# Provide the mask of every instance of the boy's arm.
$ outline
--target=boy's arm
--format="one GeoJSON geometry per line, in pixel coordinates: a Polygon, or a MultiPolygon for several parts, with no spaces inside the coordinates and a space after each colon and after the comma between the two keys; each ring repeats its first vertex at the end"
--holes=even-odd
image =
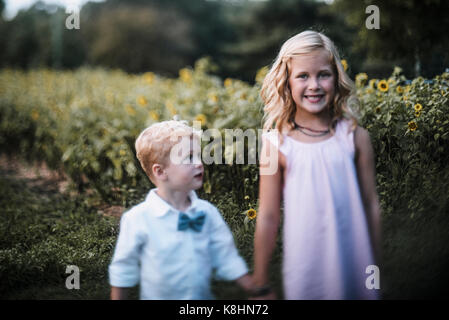
{"type": "Polygon", "coordinates": [[[133,219],[126,213],[121,217],[120,230],[113,258],[109,266],[109,282],[111,286],[111,299],[123,299],[128,297],[129,289],[138,284],[140,276],[140,268],[139,264],[141,249],[140,249],[144,242],[144,237],[140,234],[138,226],[139,226],[140,222],[133,219]]]}
{"type": "Polygon", "coordinates": [[[248,274],[248,269],[246,263],[239,254],[234,242],[233,234],[227,225],[217,208],[213,207],[210,211],[208,217],[211,221],[211,228],[208,232],[210,233],[210,250],[212,267],[216,269],[216,277],[223,280],[234,281],[243,277],[239,282],[244,285],[247,285],[249,279],[244,276],[248,274]]]}
{"type": "Polygon", "coordinates": [[[126,287],[116,287],[112,286],[111,289],[111,297],[110,295],[111,300],[124,300],[128,299],[129,295],[130,288],[126,287]]]}

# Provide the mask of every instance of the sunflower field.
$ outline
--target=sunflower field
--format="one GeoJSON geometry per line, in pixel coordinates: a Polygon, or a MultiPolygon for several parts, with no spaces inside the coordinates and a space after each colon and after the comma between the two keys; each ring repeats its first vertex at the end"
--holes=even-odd
{"type": "MultiPolygon", "coordinates": [[[[139,133],[152,123],[177,117],[188,122],[200,121],[202,129],[216,128],[222,135],[225,129],[261,129],[263,112],[259,95],[261,83],[267,71],[266,67],[260,69],[253,85],[234,79],[221,79],[210,74],[216,68],[208,58],[198,60],[193,68],[182,68],[177,79],[168,78],[149,72],[139,75],[126,74],[122,71],[84,68],[73,71],[37,70],[27,72],[5,69],[0,71],[0,152],[5,155],[15,155],[30,163],[44,162],[50,168],[69,178],[72,190],[77,190],[79,206],[68,205],[71,215],[66,217],[64,208],[32,211],[51,218],[44,228],[41,221],[29,216],[29,211],[20,207],[20,194],[3,185],[1,202],[9,208],[2,217],[2,239],[0,247],[0,296],[9,298],[8,292],[26,287],[22,274],[40,273],[39,283],[49,282],[45,274],[52,272],[60,277],[50,277],[54,286],[63,275],[63,266],[70,264],[81,265],[93,285],[95,279],[102,279],[98,291],[78,294],[77,298],[107,298],[107,267],[116,238],[118,220],[108,221],[94,216],[90,200],[129,207],[141,201],[151,186],[135,156],[134,142],[139,133]],[[67,230],[61,221],[76,222],[87,242],[77,247],[75,239],[80,235],[67,230]],[[38,233],[38,248],[29,238],[36,229],[38,233]],[[19,223],[22,216],[29,224],[19,223]],[[54,255],[46,253],[47,246],[54,255]],[[30,265],[30,256],[36,262],[30,265]],[[79,250],[93,254],[87,256],[79,250]],[[94,246],[100,242],[100,249],[94,246]]],[[[449,263],[449,250],[445,244],[449,238],[449,97],[449,73],[443,73],[432,79],[417,78],[408,81],[397,67],[389,79],[370,79],[364,72],[355,78],[360,105],[357,111],[360,117],[359,124],[369,131],[376,154],[377,189],[380,197],[383,219],[383,262],[381,276],[384,298],[434,297],[448,294],[445,284],[449,278],[445,273],[449,263]]],[[[234,234],[237,246],[251,268],[254,224],[257,215],[258,165],[212,164],[205,166],[204,185],[198,195],[208,200],[220,209],[234,234]]],[[[281,287],[279,272],[282,246],[280,240],[274,259],[273,279],[279,291],[281,287]]],[[[225,284],[217,283],[218,297],[227,297],[225,284]]]]}

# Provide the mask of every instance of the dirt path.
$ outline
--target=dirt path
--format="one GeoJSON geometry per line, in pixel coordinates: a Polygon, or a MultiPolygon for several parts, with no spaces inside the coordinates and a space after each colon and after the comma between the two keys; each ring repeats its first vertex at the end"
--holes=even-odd
{"type": "MultiPolygon", "coordinates": [[[[70,178],[68,177],[62,172],[49,169],[45,163],[31,165],[16,156],[8,156],[4,154],[0,154],[0,175],[17,180],[21,180],[26,186],[35,190],[42,194],[55,192],[66,195],[70,197],[79,196],[79,194],[70,188],[70,178]]],[[[111,205],[103,202],[100,202],[92,205],[97,209],[98,213],[107,216],[120,217],[124,211],[124,207],[115,205],[111,205]]]]}

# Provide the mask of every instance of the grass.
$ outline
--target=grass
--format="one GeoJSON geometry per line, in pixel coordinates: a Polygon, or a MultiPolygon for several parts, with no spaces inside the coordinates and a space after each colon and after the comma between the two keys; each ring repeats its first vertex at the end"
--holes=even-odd
{"type": "MultiPolygon", "coordinates": [[[[72,195],[57,192],[53,187],[31,184],[29,179],[17,177],[2,170],[0,177],[0,205],[2,209],[0,217],[0,299],[109,299],[109,289],[107,278],[107,267],[111,259],[117,235],[119,218],[100,215],[86,195],[72,195]],[[80,268],[80,290],[67,290],[64,283],[69,275],[65,273],[66,266],[74,264],[80,268]]],[[[395,204],[393,213],[383,217],[383,263],[381,267],[381,286],[384,299],[428,299],[449,297],[449,275],[447,271],[449,266],[449,220],[446,190],[435,190],[434,195],[439,201],[427,204],[426,210],[411,216],[406,203],[395,204]]],[[[200,190],[199,196],[212,202],[224,213],[224,217],[234,234],[239,251],[252,271],[254,224],[249,224],[247,230],[242,222],[244,217],[239,213],[246,209],[239,205],[238,195],[234,192],[213,193],[207,194],[200,190]]],[[[244,299],[245,295],[240,288],[231,282],[213,281],[212,289],[217,299],[244,299]]],[[[271,271],[272,281],[278,294],[282,299],[281,262],[282,244],[279,239],[271,271]]],[[[437,183],[439,178],[436,174],[425,181],[437,183]]],[[[131,298],[138,299],[138,287],[132,291],[131,298]]],[[[139,202],[138,197],[132,202],[139,202]]]]}
{"type": "MultiPolygon", "coordinates": [[[[15,176],[13,172],[2,170],[0,178],[0,204],[3,209],[0,218],[0,299],[108,299],[110,291],[108,281],[107,268],[112,256],[118,232],[119,218],[103,216],[91,205],[94,201],[85,195],[73,195],[58,192],[53,185],[39,183],[33,179],[15,176]],[[70,274],[65,273],[66,265],[77,265],[80,269],[80,290],[65,288],[65,280],[70,274]]],[[[237,213],[224,217],[234,233],[239,250],[245,260],[252,263],[252,240],[253,226],[247,230],[242,227],[243,216],[238,214],[240,210],[238,206],[223,208],[225,204],[230,204],[229,195],[223,195],[218,202],[220,208],[237,213]]],[[[212,281],[212,290],[217,299],[243,299],[247,296],[235,283],[224,281],[212,281]]],[[[279,283],[279,264],[274,264],[273,281],[279,283]]],[[[137,299],[139,295],[137,286],[131,293],[131,299],[137,299]]],[[[142,200],[137,197],[128,205],[130,206],[142,200]]],[[[276,284],[275,289],[281,294],[281,286],[276,284]]],[[[278,252],[275,259],[279,260],[278,252]]]]}

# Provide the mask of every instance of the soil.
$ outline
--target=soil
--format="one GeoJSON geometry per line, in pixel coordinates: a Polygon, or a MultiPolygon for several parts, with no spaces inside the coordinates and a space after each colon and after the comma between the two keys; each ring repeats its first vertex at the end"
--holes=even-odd
{"type": "MultiPolygon", "coordinates": [[[[52,170],[44,163],[35,163],[31,164],[26,162],[14,155],[10,155],[0,154],[0,174],[3,176],[14,179],[19,180],[28,187],[37,190],[43,194],[56,192],[71,197],[80,196],[73,188],[70,188],[71,182],[69,177],[61,171],[52,170]]],[[[107,216],[120,217],[126,208],[116,205],[111,205],[97,200],[93,206],[97,209],[98,213],[107,216]]],[[[92,190],[87,190],[85,194],[93,194],[92,190]]]]}

